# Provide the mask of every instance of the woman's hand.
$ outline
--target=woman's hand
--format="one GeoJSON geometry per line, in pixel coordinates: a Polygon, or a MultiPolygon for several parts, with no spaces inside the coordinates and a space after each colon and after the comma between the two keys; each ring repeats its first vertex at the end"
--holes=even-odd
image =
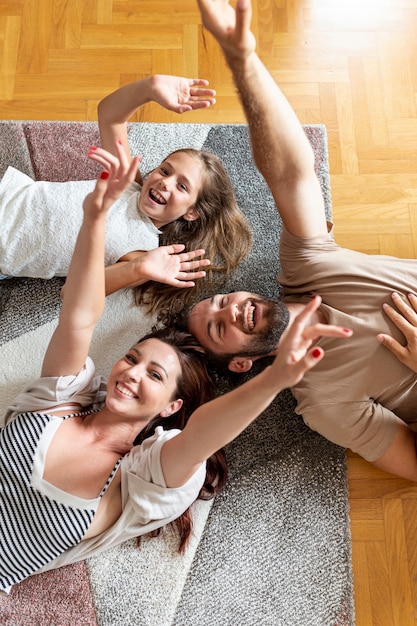
{"type": "Polygon", "coordinates": [[[207,88],[208,81],[203,79],[189,79],[181,77],[166,75],[155,75],[149,78],[151,99],[167,109],[181,114],[185,112],[197,109],[206,108],[216,103],[215,97],[216,91],[207,88]]]}
{"type": "Polygon", "coordinates": [[[134,181],[138,168],[140,157],[134,157],[131,161],[127,155],[120,140],[116,140],[115,145],[116,156],[105,150],[94,146],[90,147],[88,155],[89,158],[102,166],[104,170],[97,181],[95,189],[91,193],[86,196],[83,205],[84,210],[91,213],[95,211],[98,213],[106,211],[120,196],[130,183],[134,181]]]}
{"type": "Polygon", "coordinates": [[[134,178],[137,167],[137,157],[131,161],[127,158],[121,142],[116,142],[115,150],[118,158],[100,149],[90,150],[90,158],[99,163],[105,168],[97,181],[95,188],[83,202],[84,216],[77,238],[65,285],[65,291],[58,324],[49,343],[42,366],[42,376],[61,376],[77,374],[85,364],[95,327],[104,309],[105,295],[104,257],[106,220],[107,210],[134,178]]]}
{"type": "Polygon", "coordinates": [[[387,304],[383,304],[384,311],[405,337],[406,345],[402,345],[390,335],[382,334],[377,335],[377,339],[401,361],[405,365],[415,372],[417,372],[417,296],[414,294],[408,294],[408,304],[398,293],[394,292],[391,296],[396,308],[396,309],[387,304]]]}
{"type": "Polygon", "coordinates": [[[323,348],[311,345],[321,336],[335,336],[348,338],[352,335],[352,331],[342,327],[324,324],[309,325],[311,317],[321,304],[321,296],[315,296],[297,316],[280,341],[275,359],[271,367],[271,371],[282,389],[294,386],[302,379],[305,373],[319,363],[324,355],[323,348]]]}

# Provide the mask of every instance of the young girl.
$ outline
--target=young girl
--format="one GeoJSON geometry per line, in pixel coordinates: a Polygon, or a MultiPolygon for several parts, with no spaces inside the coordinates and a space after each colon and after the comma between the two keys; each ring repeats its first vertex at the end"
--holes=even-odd
{"type": "Polygon", "coordinates": [[[134,177],[138,159],[129,163],[121,144],[117,144],[118,159],[109,159],[94,191],[85,199],[83,221],[68,274],[65,297],[57,326],[45,354],[40,378],[26,387],[7,412],[6,423],[0,434],[0,589],[5,591],[31,574],[83,559],[129,538],[153,531],[176,519],[181,530],[181,546],[185,545],[190,532],[186,511],[199,494],[214,494],[224,483],[225,465],[219,450],[239,434],[273,399],[284,388],[294,384],[323,357],[322,349],[308,350],[320,332],[315,326],[309,328],[310,340],[303,339],[304,326],[319,304],[318,298],[312,301],[297,318],[274,363],[255,378],[228,394],[194,409],[213,395],[206,372],[202,350],[188,333],[163,330],[138,342],[113,367],[105,388],[88,355],[93,332],[104,307],[105,285],[103,261],[106,215],[108,209],[134,177]]]}
{"type": "MultiPolygon", "coordinates": [[[[252,240],[250,228],[236,204],[231,182],[218,158],[204,151],[184,149],[170,155],[142,181],[139,173],[109,211],[106,232],[105,263],[106,267],[106,292],[110,293],[124,287],[137,287],[137,303],[146,302],[152,311],[163,308],[174,298],[182,297],[189,300],[192,294],[186,290],[179,295],[178,288],[195,286],[194,280],[205,276],[204,268],[212,261],[215,270],[227,273],[239,263],[250,250],[252,240]],[[170,285],[162,292],[160,282],[170,285]],[[154,251],[160,244],[165,248],[160,251],[154,251]],[[199,259],[206,252],[209,259],[199,259]]],[[[0,184],[0,271],[3,275],[48,278],[55,276],[66,276],[75,242],[82,219],[82,201],[94,187],[94,181],[73,181],[62,183],[35,181],[13,168],[8,168],[0,184]]],[[[152,100],[179,113],[213,105],[215,91],[206,88],[206,80],[157,75],[125,86],[111,94],[100,103],[98,110],[102,148],[114,153],[114,138],[119,137],[130,161],[126,122],[140,106],[152,100]]],[[[91,157],[101,164],[107,158],[101,149],[92,146],[91,157]]]]}

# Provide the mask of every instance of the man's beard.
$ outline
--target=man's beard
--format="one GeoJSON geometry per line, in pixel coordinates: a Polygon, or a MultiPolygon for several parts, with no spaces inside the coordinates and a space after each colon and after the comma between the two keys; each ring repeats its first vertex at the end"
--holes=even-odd
{"type": "Polygon", "coordinates": [[[290,318],[289,310],[285,303],[279,300],[273,300],[261,298],[257,299],[249,299],[254,305],[263,304],[263,317],[267,323],[264,329],[255,334],[246,345],[244,350],[240,351],[240,356],[264,356],[275,350],[283,333],[287,328],[290,318]]]}

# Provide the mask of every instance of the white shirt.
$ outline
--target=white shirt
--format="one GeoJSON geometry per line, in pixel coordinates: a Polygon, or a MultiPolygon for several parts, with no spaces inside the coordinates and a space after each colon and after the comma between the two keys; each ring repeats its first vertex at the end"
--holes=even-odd
{"type": "MultiPolygon", "coordinates": [[[[57,182],[33,181],[29,176],[9,166],[0,184],[0,273],[5,275],[48,279],[54,276],[66,276],[83,216],[82,206],[86,195],[94,189],[96,181],[79,181],[57,182]]],[[[131,183],[128,187],[109,209],[106,224],[105,257],[105,266],[114,264],[127,253],[138,250],[150,250],[159,246],[159,236],[160,232],[149,218],[139,211],[138,202],[141,189],[139,183],[131,183]]]]}

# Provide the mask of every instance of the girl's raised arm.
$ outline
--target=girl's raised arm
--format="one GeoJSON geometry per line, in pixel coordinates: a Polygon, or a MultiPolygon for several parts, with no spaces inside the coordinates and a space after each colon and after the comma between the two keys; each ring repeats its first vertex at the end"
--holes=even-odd
{"type": "Polygon", "coordinates": [[[307,371],[319,363],[324,354],[322,348],[311,346],[320,336],[328,334],[349,338],[351,331],[330,325],[308,325],[312,314],[320,305],[322,299],[316,295],[295,319],[280,342],[278,352],[273,363],[256,376],[236,389],[201,406],[193,413],[183,431],[178,435],[165,443],[161,455],[162,466],[167,487],[175,487],[183,485],[204,461],[235,438],[269,406],[279,392],[298,383],[307,371]]]}
{"type": "Polygon", "coordinates": [[[42,376],[58,376],[76,374],[81,370],[87,358],[94,329],[103,311],[105,299],[104,254],[105,228],[108,209],[134,179],[138,164],[137,158],[130,161],[125,153],[121,142],[117,142],[116,152],[117,158],[102,149],[90,148],[89,157],[103,166],[104,170],[97,182],[94,191],[87,196],[83,203],[84,217],[78,236],[69,269],[65,287],[65,293],[57,327],[51,339],[44,358],[42,369],[42,376]]]}
{"type": "Polygon", "coordinates": [[[130,150],[127,135],[127,128],[126,123],[141,106],[152,101],[156,102],[167,109],[179,113],[183,113],[194,109],[207,107],[215,103],[215,91],[207,88],[208,82],[202,79],[189,79],[175,76],[163,75],[154,75],[128,84],[111,93],[98,104],[98,117],[101,141],[102,147],[115,155],[115,140],[120,139],[129,158],[130,158],[130,150]]]}

